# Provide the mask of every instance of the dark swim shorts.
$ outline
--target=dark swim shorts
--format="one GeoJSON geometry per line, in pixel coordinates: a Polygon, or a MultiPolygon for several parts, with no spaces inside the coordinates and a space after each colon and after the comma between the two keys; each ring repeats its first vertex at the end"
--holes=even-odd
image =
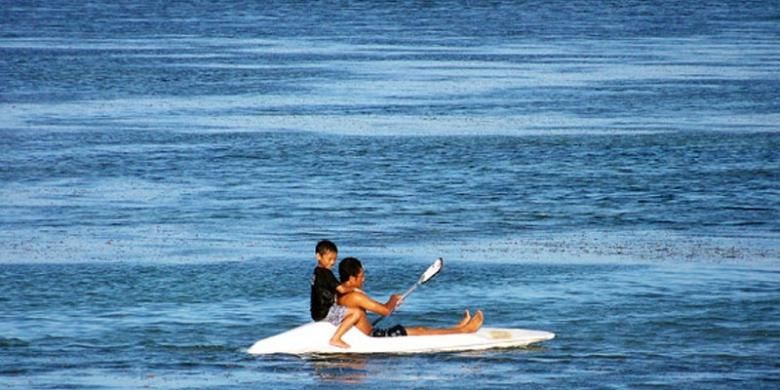
{"type": "Polygon", "coordinates": [[[371,334],[372,337],[392,337],[407,336],[406,329],[401,325],[397,325],[386,329],[378,328],[374,328],[371,334]]]}

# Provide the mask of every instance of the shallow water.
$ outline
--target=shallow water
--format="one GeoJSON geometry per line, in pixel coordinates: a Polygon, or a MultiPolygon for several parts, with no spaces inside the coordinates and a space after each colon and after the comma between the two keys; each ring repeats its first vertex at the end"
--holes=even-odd
{"type": "Polygon", "coordinates": [[[0,7],[0,313],[0,384],[16,388],[368,387],[393,388],[775,388],[780,383],[778,305],[780,298],[780,131],[780,9],[775,2],[713,2],[692,6],[670,2],[622,2],[597,6],[580,2],[407,2],[403,3],[177,2],[13,2],[0,7]],[[445,272],[413,295],[394,319],[405,324],[450,325],[467,308],[485,310],[488,326],[542,329],[557,333],[555,340],[525,349],[431,355],[318,358],[248,356],[245,351],[254,341],[308,321],[308,282],[315,242],[323,237],[335,240],[344,256],[360,256],[368,271],[368,291],[380,298],[407,288],[436,256],[445,257],[445,272]]]}

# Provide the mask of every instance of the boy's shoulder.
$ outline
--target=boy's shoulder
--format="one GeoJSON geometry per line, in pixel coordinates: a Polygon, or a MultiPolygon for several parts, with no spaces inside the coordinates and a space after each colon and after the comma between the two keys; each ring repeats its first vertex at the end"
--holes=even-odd
{"type": "Polygon", "coordinates": [[[326,268],[320,267],[316,267],[312,273],[311,282],[312,286],[318,286],[327,288],[329,290],[333,289],[339,284],[338,280],[331,270],[326,268]]]}
{"type": "Polygon", "coordinates": [[[318,275],[334,275],[334,274],[331,269],[326,268],[318,266],[317,265],[314,269],[313,274],[318,275]]]}

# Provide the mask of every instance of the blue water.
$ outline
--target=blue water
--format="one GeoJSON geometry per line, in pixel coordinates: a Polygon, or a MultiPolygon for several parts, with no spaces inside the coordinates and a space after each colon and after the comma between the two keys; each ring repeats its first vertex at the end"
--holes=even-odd
{"type": "Polygon", "coordinates": [[[703,388],[777,388],[780,384],[780,5],[776,2],[533,2],[154,2],[19,1],[0,6],[0,386],[15,388],[703,388]],[[417,291],[393,317],[402,324],[448,326],[465,308],[484,310],[487,326],[541,329],[557,333],[554,340],[523,349],[410,356],[334,357],[249,356],[244,351],[255,341],[308,321],[308,282],[315,242],[323,237],[335,240],[344,256],[359,256],[367,267],[367,291],[381,299],[409,287],[435,257],[446,258],[443,274],[417,291]]]}

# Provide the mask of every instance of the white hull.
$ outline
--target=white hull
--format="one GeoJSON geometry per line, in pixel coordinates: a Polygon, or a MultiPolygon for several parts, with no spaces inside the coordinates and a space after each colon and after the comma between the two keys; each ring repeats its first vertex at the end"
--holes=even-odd
{"type": "Polygon", "coordinates": [[[545,331],[518,329],[481,328],[478,332],[469,334],[414,336],[383,338],[369,337],[352,327],[342,339],[352,346],[347,350],[330,345],[329,341],[335,330],[334,326],[326,322],[312,322],[274,336],[259,340],[249,348],[248,353],[257,355],[279,353],[301,355],[309,354],[348,353],[368,354],[373,353],[429,353],[433,352],[481,350],[493,348],[522,347],[535,343],[553,339],[556,335],[545,331]]]}

